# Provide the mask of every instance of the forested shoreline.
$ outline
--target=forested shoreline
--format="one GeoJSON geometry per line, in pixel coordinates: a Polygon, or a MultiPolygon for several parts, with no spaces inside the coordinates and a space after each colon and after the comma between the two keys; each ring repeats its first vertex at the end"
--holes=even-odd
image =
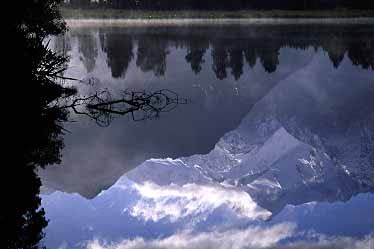
{"type": "Polygon", "coordinates": [[[79,8],[94,8],[129,9],[152,10],[275,10],[318,10],[341,9],[358,9],[365,10],[374,8],[374,1],[338,0],[285,0],[281,1],[277,0],[230,0],[177,0],[179,1],[171,0],[66,0],[63,4],[64,7],[79,8]]]}
{"type": "Polygon", "coordinates": [[[262,18],[274,18],[291,19],[304,18],[313,19],[336,18],[370,18],[374,17],[374,10],[346,10],[342,9],[330,10],[239,10],[189,10],[139,10],[103,8],[83,8],[61,7],[60,9],[63,16],[66,20],[71,19],[135,19],[218,19],[239,19],[262,18]]]}

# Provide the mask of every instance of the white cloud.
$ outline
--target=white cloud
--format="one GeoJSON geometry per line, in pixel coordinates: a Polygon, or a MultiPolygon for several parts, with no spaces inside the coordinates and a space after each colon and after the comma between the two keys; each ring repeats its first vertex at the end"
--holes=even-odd
{"type": "Polygon", "coordinates": [[[258,206],[246,192],[237,190],[232,188],[227,188],[216,185],[204,185],[188,184],[181,186],[176,185],[162,186],[147,182],[141,185],[134,186],[142,197],[130,210],[130,214],[135,217],[141,218],[147,220],[157,221],[164,218],[168,218],[172,223],[181,218],[190,216],[205,215],[209,213],[220,206],[225,205],[230,208],[241,217],[245,217],[251,219],[267,219],[272,213],[258,206]]]}
{"type": "Polygon", "coordinates": [[[266,228],[254,227],[244,230],[232,230],[224,232],[215,232],[195,234],[195,235],[187,232],[179,233],[163,239],[145,240],[142,238],[137,238],[133,240],[127,240],[117,243],[107,243],[102,241],[96,240],[88,242],[87,249],[167,249],[186,249],[190,248],[197,249],[253,249],[266,248],[275,244],[281,240],[288,237],[294,233],[295,225],[285,223],[266,228]]]}

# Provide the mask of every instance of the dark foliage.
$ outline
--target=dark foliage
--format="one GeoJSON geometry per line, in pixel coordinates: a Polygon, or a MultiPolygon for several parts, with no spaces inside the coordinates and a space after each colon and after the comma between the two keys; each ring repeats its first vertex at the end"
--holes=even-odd
{"type": "Polygon", "coordinates": [[[44,211],[40,206],[41,201],[39,194],[41,183],[36,173],[37,168],[60,162],[60,152],[63,147],[61,122],[67,120],[67,112],[49,105],[54,101],[64,96],[73,94],[75,90],[66,88],[58,83],[65,68],[66,58],[51,51],[48,47],[48,36],[57,35],[65,31],[65,25],[59,14],[57,6],[60,1],[52,0],[37,0],[35,1],[11,1],[7,7],[7,11],[12,14],[7,17],[5,39],[5,62],[4,69],[7,89],[8,105],[7,117],[10,121],[6,126],[5,130],[8,135],[5,157],[2,169],[3,178],[0,186],[3,191],[0,219],[1,234],[0,239],[0,248],[38,248],[40,241],[43,237],[43,230],[47,225],[44,211]]]}

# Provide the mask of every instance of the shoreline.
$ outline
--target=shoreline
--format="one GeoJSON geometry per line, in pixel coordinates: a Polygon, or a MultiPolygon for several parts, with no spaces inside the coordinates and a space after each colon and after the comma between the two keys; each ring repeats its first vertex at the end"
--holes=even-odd
{"type": "Polygon", "coordinates": [[[374,17],[365,18],[361,17],[362,18],[312,18],[314,19],[306,18],[229,18],[217,18],[213,19],[197,18],[170,18],[148,19],[129,19],[121,18],[123,19],[95,18],[70,18],[64,19],[69,27],[90,26],[95,26],[99,25],[106,26],[176,26],[187,26],[224,25],[374,25],[374,17]]]}
{"type": "Polygon", "coordinates": [[[121,19],[142,20],[147,19],[151,20],[166,19],[205,19],[209,20],[220,19],[300,19],[330,19],[353,18],[374,18],[374,10],[351,10],[345,9],[323,10],[287,10],[250,10],[228,11],[213,11],[191,10],[161,11],[139,10],[107,9],[77,9],[62,7],[60,9],[62,16],[66,19],[121,19]]]}

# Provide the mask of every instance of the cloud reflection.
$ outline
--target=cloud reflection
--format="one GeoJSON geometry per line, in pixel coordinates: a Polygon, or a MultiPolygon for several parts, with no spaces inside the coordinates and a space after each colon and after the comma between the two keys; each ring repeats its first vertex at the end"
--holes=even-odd
{"type": "Polygon", "coordinates": [[[206,185],[188,184],[180,186],[176,185],[162,186],[149,182],[140,185],[136,184],[135,187],[141,196],[138,202],[131,208],[131,215],[148,221],[149,220],[156,222],[164,218],[168,218],[172,223],[178,220],[189,216],[194,217],[198,215],[207,215],[213,210],[219,207],[224,206],[231,209],[240,216],[251,219],[266,219],[271,216],[270,212],[258,206],[246,192],[231,188],[227,188],[217,185],[206,185]]]}
{"type": "Polygon", "coordinates": [[[267,228],[254,227],[243,230],[233,230],[222,232],[215,232],[195,234],[188,232],[182,232],[163,239],[146,240],[142,238],[138,238],[131,240],[124,240],[118,243],[109,243],[98,240],[93,240],[87,243],[87,249],[142,249],[140,248],[155,249],[167,248],[182,249],[192,248],[199,249],[214,249],[218,248],[223,249],[259,248],[266,248],[274,245],[283,239],[287,238],[294,233],[295,225],[287,223],[283,223],[267,228]]]}
{"type": "Polygon", "coordinates": [[[306,241],[286,242],[286,240],[291,238],[296,235],[295,230],[295,225],[291,223],[282,223],[268,228],[264,228],[254,227],[243,230],[232,230],[224,232],[215,232],[196,234],[185,232],[178,233],[167,238],[148,240],[139,237],[132,240],[126,240],[116,243],[110,243],[97,239],[90,241],[86,244],[86,249],[159,249],[163,248],[184,249],[190,248],[199,249],[278,249],[372,249],[374,245],[374,235],[368,235],[362,239],[358,239],[349,237],[331,237],[319,234],[308,233],[306,241]]]}

